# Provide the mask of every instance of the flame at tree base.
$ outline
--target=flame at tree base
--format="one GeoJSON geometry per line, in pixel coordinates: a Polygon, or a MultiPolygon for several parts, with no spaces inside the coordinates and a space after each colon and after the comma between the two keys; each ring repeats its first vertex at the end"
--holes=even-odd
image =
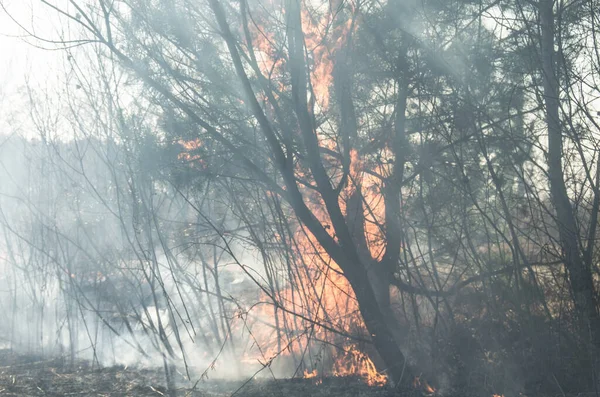
{"type": "Polygon", "coordinates": [[[334,376],[357,376],[371,386],[381,386],[386,384],[388,380],[387,375],[378,372],[372,360],[364,353],[359,350],[355,344],[353,344],[344,349],[344,354],[340,355],[335,364],[334,376]]]}
{"type": "MultiPolygon", "coordinates": [[[[384,386],[388,381],[387,375],[378,372],[372,360],[364,353],[359,350],[355,344],[344,347],[342,353],[336,358],[331,376],[336,377],[356,377],[363,381],[370,386],[384,386]]],[[[311,371],[304,370],[303,379],[316,379],[316,384],[322,383],[322,378],[316,368],[311,371]]]]}

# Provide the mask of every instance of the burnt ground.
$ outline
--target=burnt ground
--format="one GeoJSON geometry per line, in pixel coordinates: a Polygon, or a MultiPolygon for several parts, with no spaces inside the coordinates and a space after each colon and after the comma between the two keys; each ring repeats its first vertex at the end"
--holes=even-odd
{"type": "MultiPolygon", "coordinates": [[[[81,361],[69,366],[65,359],[43,359],[37,356],[15,354],[9,350],[0,350],[0,396],[102,396],[106,397],[127,396],[169,396],[165,386],[165,377],[161,371],[117,366],[108,368],[92,368],[89,362],[81,361]]],[[[330,378],[322,380],[320,384],[316,384],[314,379],[255,380],[243,382],[206,380],[193,384],[182,385],[170,396],[203,397],[223,397],[227,396],[252,397],[294,397],[309,396],[340,397],[345,396],[358,397],[419,396],[421,393],[409,392],[402,393],[387,387],[370,387],[354,378],[330,378]]]]}

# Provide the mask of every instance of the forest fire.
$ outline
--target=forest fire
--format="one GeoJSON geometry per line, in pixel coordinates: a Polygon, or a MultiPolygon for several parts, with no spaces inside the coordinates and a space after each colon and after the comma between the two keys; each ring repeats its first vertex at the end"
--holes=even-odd
{"type": "MultiPolygon", "coordinates": [[[[261,348],[258,354],[261,362],[270,362],[274,357],[291,356],[300,359],[311,371],[304,369],[304,379],[326,376],[357,376],[370,385],[383,385],[388,377],[378,372],[371,358],[353,341],[353,337],[367,335],[352,288],[339,267],[329,256],[310,232],[298,223],[289,240],[279,242],[296,248],[292,259],[295,263],[285,282],[287,286],[271,294],[265,294],[262,298],[275,304],[255,311],[259,317],[268,319],[278,325],[273,328],[255,328],[252,332],[261,348]],[[312,366],[311,350],[317,349],[324,357],[318,358],[319,370],[312,366]],[[278,310],[279,306],[290,310],[278,310]]],[[[355,26],[355,18],[340,17],[340,4],[329,4],[325,7],[319,3],[303,1],[299,11],[310,74],[309,91],[320,112],[325,112],[329,107],[330,89],[334,82],[334,68],[337,54],[342,50],[355,26]]],[[[282,2],[270,0],[271,13],[260,10],[249,10],[253,20],[242,33],[250,43],[248,50],[258,69],[273,87],[284,90],[287,84],[290,65],[288,56],[284,55],[287,45],[277,29],[285,20],[292,18],[282,2]]],[[[345,187],[339,197],[339,206],[345,214],[349,200],[362,190],[366,191],[365,200],[375,208],[364,209],[365,228],[369,249],[374,257],[381,255],[381,230],[376,226],[384,211],[383,201],[378,197],[377,181],[365,177],[361,156],[357,150],[351,149],[350,173],[345,187]]],[[[331,224],[320,195],[311,189],[301,189],[305,201],[311,210],[323,224],[331,224]]],[[[316,130],[320,145],[339,152],[337,143],[328,139],[323,131],[316,130]]],[[[298,164],[296,174],[309,180],[313,177],[298,164]]],[[[330,227],[326,230],[335,239],[335,231],[330,227]]],[[[332,169],[340,168],[341,164],[335,160],[332,169]]],[[[259,98],[266,99],[268,95],[259,93],[259,98]]],[[[353,5],[348,12],[353,13],[353,5]]]]}
{"type": "MultiPolygon", "coordinates": [[[[301,2],[301,21],[306,50],[309,55],[310,67],[310,88],[313,99],[322,111],[327,110],[329,106],[330,88],[333,83],[334,64],[336,55],[342,49],[354,27],[354,20],[350,18],[345,19],[338,16],[336,10],[340,9],[340,4],[328,4],[327,7],[315,6],[313,1],[301,2]]],[[[280,13],[272,13],[258,12],[253,15],[254,23],[249,25],[248,30],[244,35],[249,35],[252,45],[252,53],[259,70],[268,81],[280,89],[285,89],[287,58],[281,49],[287,46],[277,41],[277,33],[273,30],[282,24],[282,19],[286,18],[286,12],[282,8],[280,13]]],[[[275,0],[271,0],[268,4],[275,9],[281,8],[281,4],[275,0]]]]}
{"type": "Polygon", "coordinates": [[[309,372],[306,368],[304,371],[303,378],[305,379],[309,379],[314,378],[318,376],[318,371],[315,369],[309,372]]]}
{"type": "Polygon", "coordinates": [[[246,385],[269,383],[286,397],[314,390],[325,396],[366,395],[356,390],[427,395],[581,395],[595,392],[600,351],[600,236],[600,126],[598,120],[600,76],[598,0],[559,2],[550,0],[506,2],[369,0],[255,0],[145,1],[47,0],[40,2],[3,2],[0,13],[9,30],[0,40],[21,40],[7,44],[3,123],[0,139],[0,307],[0,395],[75,395],[74,383],[106,395],[116,375],[152,368],[154,381],[119,386],[130,395],[176,395],[181,384],[212,378],[246,385]],[[27,376],[40,359],[58,357],[56,365],[27,376]],[[28,68],[41,49],[51,68],[28,68]],[[398,390],[370,387],[393,382],[398,390]],[[19,364],[24,353],[33,354],[25,367],[19,364]],[[80,372],[79,360],[92,368],[80,372]],[[62,377],[65,365],[75,372],[62,377]],[[55,379],[69,380],[57,389],[55,379]]]}
{"type": "Polygon", "coordinates": [[[340,51],[344,45],[351,31],[352,25],[352,19],[348,19],[344,24],[336,24],[335,15],[329,11],[319,17],[315,10],[310,10],[306,5],[302,10],[302,26],[308,51],[312,53],[314,63],[311,74],[313,91],[321,108],[325,111],[329,106],[330,87],[333,83],[334,61],[336,53],[340,51]]]}
{"type": "Polygon", "coordinates": [[[421,390],[425,393],[428,394],[434,394],[436,391],[436,389],[429,385],[427,381],[421,379],[421,376],[416,376],[413,380],[413,388],[416,389],[421,390]]]}
{"type": "Polygon", "coordinates": [[[280,332],[264,327],[255,328],[253,332],[259,344],[265,347],[260,357],[289,357],[304,358],[305,366],[311,366],[311,362],[316,363],[320,369],[304,370],[303,377],[307,379],[329,377],[358,377],[368,385],[377,386],[387,384],[387,376],[379,372],[370,357],[359,348],[357,343],[353,342],[350,335],[364,335],[365,331],[351,287],[335,264],[330,259],[324,263],[324,254],[314,250],[312,238],[305,235],[297,235],[297,241],[307,249],[299,259],[303,271],[298,273],[292,283],[303,283],[307,287],[302,294],[290,287],[279,292],[279,300],[295,308],[294,313],[287,313],[281,310],[275,310],[273,306],[264,306],[260,315],[275,318],[278,324],[297,324],[296,328],[287,333],[280,332]],[[330,330],[334,329],[341,333],[346,333],[350,337],[343,337],[330,330]],[[305,352],[317,349],[316,358],[305,352]],[[313,321],[298,321],[297,315],[313,321]]]}
{"type": "Polygon", "coordinates": [[[314,383],[318,385],[319,384],[321,384],[323,380],[321,379],[323,378],[319,377],[318,371],[315,369],[309,372],[306,368],[303,373],[303,378],[306,379],[315,379],[314,383]]]}
{"type": "Polygon", "coordinates": [[[178,159],[185,162],[189,164],[200,168],[204,165],[204,161],[198,153],[197,155],[197,151],[202,148],[202,142],[198,139],[188,141],[180,139],[177,143],[181,146],[182,150],[178,155],[178,159]]]}
{"type": "MultiPolygon", "coordinates": [[[[255,324],[252,330],[253,343],[259,346],[258,351],[247,352],[244,361],[257,360],[267,367],[275,358],[288,356],[300,360],[304,368],[303,377],[307,379],[328,376],[338,377],[351,376],[360,378],[369,385],[384,385],[388,377],[378,371],[372,359],[354,341],[368,335],[352,288],[338,265],[332,260],[312,234],[299,222],[288,240],[278,242],[295,248],[289,260],[295,262],[294,271],[288,273],[284,282],[286,286],[271,294],[263,293],[262,300],[270,304],[253,309],[253,316],[266,320],[271,326],[255,324]],[[312,350],[317,350],[320,357],[316,360],[312,356],[312,350]],[[313,361],[318,361],[319,369],[314,368],[313,361]]],[[[300,14],[306,49],[310,55],[310,91],[322,113],[329,108],[330,89],[332,85],[336,55],[343,47],[355,26],[354,18],[339,18],[335,8],[317,9],[303,1],[300,14]]],[[[336,177],[342,187],[338,199],[340,208],[344,214],[357,209],[356,199],[361,196],[366,205],[357,204],[362,214],[356,218],[361,222],[368,251],[376,260],[383,252],[381,223],[386,209],[380,194],[380,180],[365,172],[365,161],[354,147],[350,152],[348,175],[342,178],[336,177]]],[[[282,90],[287,67],[276,32],[269,29],[278,26],[278,13],[266,14],[259,12],[253,15],[253,22],[243,34],[250,37],[252,45],[251,54],[262,75],[282,90]]],[[[305,202],[322,224],[330,225],[331,221],[320,194],[311,189],[300,188],[305,202]]],[[[191,141],[178,141],[185,151],[179,157],[191,163],[203,161],[195,152],[203,146],[198,139],[191,141]]],[[[322,131],[316,130],[320,145],[335,152],[341,152],[339,145],[322,131]]],[[[309,180],[313,177],[299,163],[295,174],[309,180]]],[[[342,162],[332,158],[331,170],[341,170],[342,162]]],[[[327,232],[336,240],[334,228],[326,227],[327,232]]],[[[277,9],[276,0],[270,3],[277,9]]],[[[425,390],[433,390],[427,385],[425,390]]]]}
{"type": "MultiPolygon", "coordinates": [[[[382,386],[386,384],[388,380],[386,375],[378,372],[373,362],[368,356],[357,349],[355,345],[350,345],[343,353],[339,355],[334,364],[334,369],[330,375],[334,377],[357,377],[370,386],[382,386]]],[[[322,383],[322,377],[316,369],[309,371],[306,369],[303,374],[303,379],[312,379],[317,378],[317,384],[322,383]]]]}
{"type": "Polygon", "coordinates": [[[335,376],[358,376],[370,386],[381,386],[387,383],[388,379],[386,375],[378,372],[372,360],[364,353],[359,350],[355,344],[352,344],[346,348],[343,355],[339,356],[335,364],[336,369],[334,373],[335,376]]]}

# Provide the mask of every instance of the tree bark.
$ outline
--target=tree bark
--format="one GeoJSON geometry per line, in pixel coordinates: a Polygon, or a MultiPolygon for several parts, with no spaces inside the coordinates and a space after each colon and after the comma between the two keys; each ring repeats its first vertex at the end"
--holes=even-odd
{"type": "MultiPolygon", "coordinates": [[[[381,368],[390,378],[396,385],[400,385],[409,384],[413,377],[413,372],[397,341],[394,330],[390,327],[389,314],[380,306],[369,280],[367,272],[365,268],[361,266],[354,266],[350,264],[340,264],[344,272],[355,293],[361,314],[368,332],[378,353],[385,364],[386,368],[381,368]]],[[[360,258],[356,258],[358,263],[360,258]]]]}

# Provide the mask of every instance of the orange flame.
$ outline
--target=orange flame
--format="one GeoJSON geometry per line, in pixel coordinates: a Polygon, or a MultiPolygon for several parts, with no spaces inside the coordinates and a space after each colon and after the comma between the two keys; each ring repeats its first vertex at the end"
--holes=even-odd
{"type": "Polygon", "coordinates": [[[333,7],[326,12],[320,15],[316,9],[310,9],[306,4],[302,11],[302,25],[307,49],[312,56],[313,66],[311,72],[311,81],[314,94],[318,103],[323,110],[327,109],[329,105],[329,93],[330,87],[333,82],[334,61],[336,53],[342,49],[348,38],[353,20],[349,19],[344,23],[336,26],[335,15],[330,12],[333,7]]]}
{"type": "Polygon", "coordinates": [[[198,154],[193,154],[193,152],[201,148],[203,145],[200,139],[196,138],[196,139],[188,141],[182,139],[178,140],[179,145],[183,147],[184,151],[178,154],[178,159],[190,163],[194,163],[204,167],[204,162],[198,154]]]}
{"type": "MultiPolygon", "coordinates": [[[[352,19],[342,22],[336,20],[338,7],[334,5],[323,6],[325,2],[303,1],[301,5],[301,21],[305,44],[308,55],[307,63],[310,70],[311,86],[315,101],[323,111],[329,107],[329,95],[330,87],[333,82],[333,75],[335,56],[343,47],[347,41],[352,25],[352,19]]],[[[249,50],[256,60],[259,71],[271,82],[276,82],[275,87],[284,90],[287,82],[286,75],[287,57],[284,52],[285,45],[284,38],[277,29],[281,30],[285,13],[284,7],[275,0],[269,0],[269,9],[281,11],[268,13],[258,10],[253,10],[253,21],[247,25],[252,47],[249,50]]]]}
{"type": "MultiPolygon", "coordinates": [[[[378,372],[373,362],[368,356],[357,349],[355,345],[350,345],[348,348],[344,349],[344,353],[338,357],[334,365],[336,368],[332,374],[335,377],[357,376],[371,386],[382,386],[386,384],[388,380],[386,375],[378,372]]],[[[320,374],[314,368],[312,371],[304,370],[303,379],[311,379],[316,377],[320,374]]],[[[321,379],[316,383],[322,383],[321,379]]]]}
{"type": "Polygon", "coordinates": [[[413,388],[418,389],[422,389],[425,393],[430,394],[435,394],[436,390],[436,389],[431,386],[424,380],[419,376],[416,376],[413,380],[413,388]]]}
{"type": "Polygon", "coordinates": [[[315,369],[314,369],[310,372],[309,373],[307,369],[304,370],[303,378],[305,379],[315,379],[315,383],[317,385],[322,384],[323,380],[324,379],[320,378],[316,379],[315,378],[319,375],[317,370],[315,369]]]}
{"type": "MultiPolygon", "coordinates": [[[[293,324],[294,333],[279,332],[271,327],[258,326],[251,331],[260,352],[260,360],[269,363],[276,357],[294,354],[303,357],[310,340],[325,340],[328,346],[343,346],[342,351],[331,348],[327,351],[332,355],[331,374],[335,376],[359,376],[371,385],[381,385],[387,383],[387,376],[378,372],[372,360],[354,344],[314,324],[321,323],[350,335],[363,332],[365,328],[353,290],[339,267],[322,248],[314,236],[298,223],[284,242],[282,236],[274,236],[283,243],[294,246],[297,255],[289,259],[295,262],[290,273],[287,286],[276,292],[277,304],[289,306],[293,312],[313,321],[302,322],[296,317],[272,306],[259,306],[259,316],[283,324],[293,324]],[[312,329],[311,333],[298,336],[298,330],[312,329]],[[302,286],[301,294],[296,286],[302,286]]],[[[308,59],[313,99],[321,112],[328,110],[335,61],[338,53],[343,49],[353,28],[352,19],[340,20],[339,6],[330,4],[320,8],[316,1],[301,1],[301,20],[308,59]]],[[[383,253],[383,236],[379,225],[383,224],[385,209],[380,193],[381,180],[365,171],[369,165],[367,159],[354,149],[350,151],[350,165],[348,181],[339,198],[340,209],[346,214],[348,199],[359,190],[367,208],[363,208],[364,230],[369,250],[373,259],[379,259],[383,253]]],[[[248,50],[254,54],[259,71],[280,90],[284,90],[288,81],[284,38],[277,29],[281,29],[283,11],[268,13],[253,9],[252,20],[248,25],[250,44],[248,50]]],[[[336,236],[321,196],[315,190],[307,188],[301,191],[306,204],[335,240],[336,236]]],[[[185,148],[180,158],[198,164],[203,164],[197,152],[202,146],[201,140],[178,142],[185,148]]],[[[340,152],[337,141],[321,131],[317,132],[320,145],[336,152],[340,152]]],[[[301,169],[299,164],[296,172],[299,179],[312,180],[310,172],[301,169]]],[[[304,370],[304,378],[310,379],[318,376],[317,370],[304,370]]],[[[382,165],[373,167],[378,175],[385,175],[390,173],[382,165]]],[[[277,0],[265,0],[269,5],[268,9],[276,10],[280,5],[277,0]]],[[[426,384],[425,391],[433,393],[434,389],[426,384]]]]}
{"type": "Polygon", "coordinates": [[[387,375],[378,372],[372,360],[364,353],[357,349],[356,345],[352,344],[345,350],[345,354],[340,356],[336,362],[336,367],[338,368],[334,373],[335,376],[358,376],[371,386],[381,386],[386,384],[388,380],[387,375]]]}
{"type": "Polygon", "coordinates": [[[310,379],[315,377],[318,375],[318,371],[315,369],[314,369],[310,372],[306,369],[305,368],[303,377],[306,379],[310,379]]]}

